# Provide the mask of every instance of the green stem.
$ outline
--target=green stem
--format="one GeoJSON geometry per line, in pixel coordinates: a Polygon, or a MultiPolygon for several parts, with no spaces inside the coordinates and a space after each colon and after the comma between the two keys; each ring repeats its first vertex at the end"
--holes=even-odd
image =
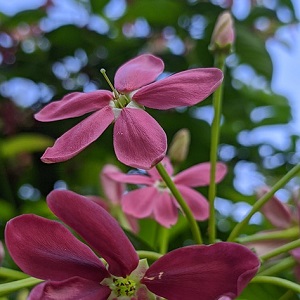
{"type": "MultiPolygon", "coordinates": [[[[210,160],[211,167],[210,170],[210,182],[208,196],[210,207],[208,225],[209,241],[212,245],[216,240],[215,209],[214,205],[216,194],[216,183],[215,179],[217,162],[218,156],[218,148],[220,132],[221,113],[222,107],[223,83],[218,88],[213,95],[214,117],[212,124],[211,135],[210,160]]],[[[219,68],[224,72],[225,70],[225,60],[226,56],[222,54],[215,54],[215,66],[219,68]]]]}
{"type": "Polygon", "coordinates": [[[272,240],[285,239],[289,239],[298,238],[299,236],[299,228],[300,227],[296,226],[294,227],[282,230],[270,231],[271,232],[260,233],[248,236],[238,238],[235,240],[239,243],[246,243],[260,241],[272,240]]]}
{"type": "Polygon", "coordinates": [[[0,269],[0,278],[3,278],[17,280],[26,278],[30,277],[28,275],[22,272],[15,270],[2,267],[0,269]]]}
{"type": "Polygon", "coordinates": [[[138,250],[137,252],[140,259],[147,258],[147,259],[155,261],[162,257],[163,255],[159,253],[151,251],[138,250]]]}
{"type": "Polygon", "coordinates": [[[297,263],[293,257],[288,257],[283,259],[271,266],[266,269],[262,270],[264,271],[259,272],[259,275],[270,276],[270,275],[274,275],[280,273],[285,270],[294,267],[297,263]]]}
{"type": "Polygon", "coordinates": [[[295,293],[294,292],[289,290],[290,291],[288,291],[278,299],[281,300],[288,300],[293,299],[291,298],[295,296],[295,293]]]}
{"type": "Polygon", "coordinates": [[[281,188],[298,173],[300,172],[300,164],[299,164],[295,166],[284,176],[271,188],[269,192],[268,192],[264,195],[257,201],[256,201],[251,210],[245,218],[239,223],[234,227],[228,239],[228,241],[234,241],[235,239],[241,231],[248,223],[251,218],[267,201],[271,199],[275,192],[279,190],[281,188]]]}
{"type": "Polygon", "coordinates": [[[272,284],[283,287],[289,290],[293,291],[297,293],[300,293],[300,285],[297,284],[288,280],[282,278],[267,276],[255,276],[251,281],[251,283],[267,283],[272,284]]]}
{"type": "Polygon", "coordinates": [[[0,284],[0,296],[3,296],[24,288],[30,287],[35,285],[43,281],[44,280],[36,279],[38,278],[28,277],[30,278],[23,279],[16,281],[11,282],[2,284],[0,284]]]}
{"type": "Polygon", "coordinates": [[[163,163],[157,163],[156,168],[162,178],[173,195],[177,201],[186,217],[189,222],[190,226],[194,239],[197,244],[202,244],[202,237],[197,223],[193,215],[191,210],[178,190],[171,178],[162,164],[163,163]]]}
{"type": "Polygon", "coordinates": [[[168,250],[169,236],[169,230],[166,228],[161,226],[160,231],[159,242],[159,251],[161,254],[165,254],[168,250]]]}
{"type": "Polygon", "coordinates": [[[289,251],[294,249],[300,247],[300,239],[299,239],[292,242],[288,243],[273,250],[267,253],[260,256],[260,259],[263,261],[265,261],[269,259],[284,253],[290,252],[289,251]]]}

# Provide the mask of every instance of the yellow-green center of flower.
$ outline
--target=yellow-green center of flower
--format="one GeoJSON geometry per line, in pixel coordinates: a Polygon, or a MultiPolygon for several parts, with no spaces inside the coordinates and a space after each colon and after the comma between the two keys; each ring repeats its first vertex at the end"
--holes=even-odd
{"type": "Polygon", "coordinates": [[[118,278],[115,277],[109,287],[114,292],[117,297],[126,296],[134,296],[136,291],[136,284],[132,279],[120,277],[118,278]]]}

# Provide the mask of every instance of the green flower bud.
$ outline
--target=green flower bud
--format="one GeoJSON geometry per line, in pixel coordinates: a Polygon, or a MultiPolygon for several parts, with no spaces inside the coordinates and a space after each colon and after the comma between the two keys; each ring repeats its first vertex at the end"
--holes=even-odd
{"type": "Polygon", "coordinates": [[[183,162],[186,158],[189,150],[190,138],[190,133],[188,129],[182,128],[184,129],[179,130],[174,136],[170,146],[169,148],[168,155],[170,157],[171,161],[178,163],[183,162]]]}

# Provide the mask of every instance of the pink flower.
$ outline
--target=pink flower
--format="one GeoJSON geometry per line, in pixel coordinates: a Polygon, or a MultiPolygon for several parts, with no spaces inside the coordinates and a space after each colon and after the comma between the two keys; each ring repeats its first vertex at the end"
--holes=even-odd
{"type": "Polygon", "coordinates": [[[65,96],[62,100],[50,103],[34,116],[37,120],[45,122],[53,121],[76,117],[93,112],[88,117],[57,139],[54,145],[46,150],[41,159],[47,163],[54,163],[68,160],[76,155],[101,136],[101,135],[111,123],[115,123],[113,140],[115,152],[118,159],[123,163],[130,166],[145,169],[149,169],[162,160],[166,152],[167,142],[165,133],[158,123],[144,110],[144,106],[151,108],[164,110],[182,106],[192,106],[208,97],[220,84],[223,78],[222,72],[217,68],[193,69],[181,72],[159,81],[152,83],[162,72],[164,68],[164,64],[162,60],[150,54],[144,54],[127,62],[118,69],[115,76],[115,91],[99,90],[87,93],[74,92],[65,96]]]}
{"type": "MultiPolygon", "coordinates": [[[[144,187],[125,193],[122,198],[122,206],[124,212],[137,218],[143,218],[151,216],[159,223],[165,227],[169,227],[177,222],[178,214],[178,206],[177,202],[161,178],[156,168],[149,169],[146,175],[129,175],[119,172],[111,172],[106,174],[116,181],[134,184],[144,185],[144,187]]],[[[207,199],[201,194],[191,188],[209,185],[210,179],[210,163],[201,163],[187,169],[173,176],[173,168],[168,158],[166,156],[163,163],[170,176],[172,176],[175,184],[192,211],[196,220],[206,220],[209,215],[209,207],[207,199]]],[[[226,174],[227,170],[226,166],[222,163],[217,163],[216,182],[220,182],[226,174]]]]}
{"type": "Polygon", "coordinates": [[[58,222],[50,220],[34,215],[21,215],[9,221],[6,226],[5,233],[6,243],[11,256],[21,269],[30,275],[47,281],[38,285],[31,291],[29,299],[62,299],[66,300],[81,299],[95,300],[118,299],[147,300],[151,298],[152,293],[170,300],[179,300],[202,299],[213,300],[224,296],[235,298],[255,275],[260,265],[258,258],[247,248],[239,244],[222,242],[209,246],[190,246],[177,249],[170,252],[159,259],[148,268],[143,260],[139,261],[138,256],[132,245],[115,220],[100,206],[82,196],[66,190],[55,190],[48,195],[47,200],[49,206],[53,213],[74,230],[105,260],[106,266],[87,245],[74,237],[68,229],[58,222]]]}
{"type": "Polygon", "coordinates": [[[104,208],[113,216],[117,219],[123,228],[131,231],[135,233],[139,232],[139,225],[136,218],[126,214],[122,211],[121,204],[121,199],[123,194],[127,190],[124,183],[117,182],[113,180],[106,175],[112,172],[118,172],[121,170],[115,166],[110,164],[106,164],[103,168],[100,174],[100,180],[103,191],[106,199],[96,196],[88,196],[89,199],[100,205],[104,208]]]}

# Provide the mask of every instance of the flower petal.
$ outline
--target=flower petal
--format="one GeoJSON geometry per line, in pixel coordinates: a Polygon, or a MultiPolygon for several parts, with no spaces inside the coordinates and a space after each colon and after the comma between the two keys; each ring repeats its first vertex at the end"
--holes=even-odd
{"type": "Polygon", "coordinates": [[[207,246],[203,245],[199,246],[190,246],[177,249],[168,253],[153,263],[147,271],[142,281],[147,287],[151,291],[157,295],[165,298],[174,300],[191,299],[217,299],[222,296],[227,296],[232,298],[236,298],[246,286],[256,273],[260,264],[259,260],[250,250],[243,246],[233,243],[222,242],[207,246]]]}
{"type": "Polygon", "coordinates": [[[67,95],[60,100],[52,102],[46,106],[34,116],[36,120],[44,122],[48,122],[53,121],[71,118],[83,115],[87,113],[95,111],[107,106],[112,98],[112,93],[108,91],[104,90],[98,90],[91,92],[85,93],[75,92],[67,95]]]}
{"type": "Polygon", "coordinates": [[[145,106],[150,108],[161,109],[161,110],[185,106],[191,106],[196,104],[205,99],[216,90],[221,83],[223,78],[223,74],[219,69],[213,68],[202,69],[198,68],[181,72],[143,87],[136,92],[133,96],[132,99],[145,106]]]}
{"type": "Polygon", "coordinates": [[[100,179],[102,187],[106,196],[112,203],[116,204],[121,202],[121,198],[123,194],[125,191],[125,185],[122,183],[111,179],[108,175],[109,173],[113,172],[121,172],[119,168],[113,165],[109,164],[108,164],[103,167],[103,168],[100,174],[100,179]]]}
{"type": "Polygon", "coordinates": [[[89,200],[85,197],[70,191],[64,190],[54,190],[48,195],[47,200],[48,205],[55,215],[72,228],[80,235],[106,260],[109,265],[109,270],[112,275],[124,277],[132,272],[138,264],[138,257],[136,252],[132,245],[114,218],[99,205],[96,204],[89,200]]]}
{"type": "Polygon", "coordinates": [[[119,91],[125,93],[131,92],[137,89],[154,81],[162,72],[164,68],[164,64],[162,60],[155,56],[148,54],[144,54],[130,60],[121,66],[117,71],[115,75],[115,88],[119,91]]]}
{"type": "Polygon", "coordinates": [[[56,140],[55,144],[51,147],[47,148],[41,159],[44,163],[55,163],[65,161],[75,156],[86,148],[90,144],[100,137],[105,130],[114,120],[114,116],[111,108],[108,106],[101,110],[94,113],[78,124],[72,128],[56,140]]]}
{"type": "Polygon", "coordinates": [[[27,300],[38,300],[42,299],[61,300],[61,299],[68,300],[80,299],[83,300],[106,300],[111,292],[111,291],[108,287],[100,285],[99,282],[95,282],[91,281],[79,277],[75,277],[62,281],[47,281],[40,284],[35,287],[31,292],[27,300]]]}
{"type": "MultiPolygon", "coordinates": [[[[196,187],[205,186],[209,185],[210,181],[210,172],[211,164],[208,162],[204,162],[206,163],[201,163],[193,166],[177,174],[174,179],[175,184],[185,185],[191,187],[196,187]]],[[[221,181],[223,179],[227,172],[227,168],[225,164],[218,162],[216,166],[216,173],[215,178],[217,183],[221,181]]]]}
{"type": "MultiPolygon", "coordinates": [[[[161,163],[164,167],[169,175],[172,176],[173,174],[173,167],[170,161],[169,157],[166,156],[161,162],[161,163]]],[[[155,180],[160,180],[161,178],[160,174],[159,173],[155,167],[154,167],[147,171],[147,173],[155,180]]]]}
{"type": "Polygon", "coordinates": [[[93,253],[91,249],[77,239],[62,225],[55,221],[51,221],[35,215],[22,215],[11,220],[7,223],[5,231],[6,244],[11,255],[18,266],[26,273],[30,275],[41,279],[62,280],[75,276],[79,276],[94,281],[99,282],[109,274],[98,257],[93,253]]]}
{"type": "Polygon", "coordinates": [[[157,195],[157,191],[156,188],[152,187],[144,187],[146,188],[137,189],[129,192],[123,195],[122,200],[122,208],[125,213],[134,217],[139,218],[144,218],[149,216],[152,214],[154,205],[154,199],[157,195]]]}
{"type": "MultiPolygon", "coordinates": [[[[278,228],[285,229],[285,228],[289,228],[292,224],[292,213],[288,205],[282,202],[274,195],[271,199],[262,206],[261,210],[264,215],[269,221],[271,224],[278,228]]],[[[262,197],[265,194],[270,190],[268,187],[261,187],[257,192],[258,197],[262,197]]]]}
{"type": "Polygon", "coordinates": [[[209,215],[209,205],[207,199],[202,195],[198,192],[186,186],[180,185],[176,185],[176,186],[182,195],[186,202],[190,208],[193,214],[196,219],[202,221],[208,219],[209,215]]]}
{"type": "Polygon", "coordinates": [[[178,216],[178,210],[176,205],[175,204],[173,199],[169,193],[165,191],[166,192],[158,192],[156,196],[152,201],[155,201],[154,210],[153,214],[156,221],[163,226],[167,228],[171,227],[173,225],[177,222],[178,216]]]}
{"type": "Polygon", "coordinates": [[[165,155],[167,147],[167,141],[166,134],[157,122],[147,113],[141,109],[131,108],[123,108],[121,114],[116,120],[114,128],[114,147],[117,158],[123,163],[132,167],[144,169],[149,169],[162,160],[165,155]]]}
{"type": "Polygon", "coordinates": [[[125,174],[121,172],[110,172],[106,173],[106,175],[113,180],[117,180],[115,181],[131,184],[138,184],[153,185],[155,181],[150,177],[146,175],[145,175],[125,174]]]}

